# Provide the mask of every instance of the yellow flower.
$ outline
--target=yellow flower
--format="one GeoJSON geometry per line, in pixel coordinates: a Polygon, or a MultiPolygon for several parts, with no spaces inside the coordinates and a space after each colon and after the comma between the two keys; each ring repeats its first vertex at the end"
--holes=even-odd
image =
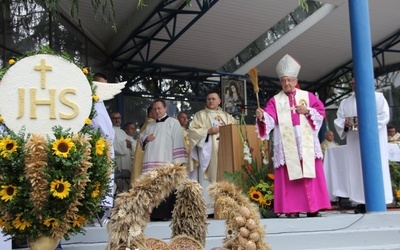
{"type": "Polygon", "coordinates": [[[12,65],[15,64],[16,61],[13,59],[9,59],[8,63],[10,64],[8,65],[12,65]]]}
{"type": "Polygon", "coordinates": [[[10,155],[17,150],[18,146],[18,145],[17,141],[13,140],[8,136],[7,137],[1,140],[0,141],[0,155],[6,158],[10,155]]]}
{"type": "Polygon", "coordinates": [[[56,180],[51,182],[50,187],[50,191],[54,197],[56,197],[62,199],[66,198],[69,194],[70,189],[71,185],[68,181],[63,181],[63,179],[59,180],[56,180]]]}
{"type": "Polygon", "coordinates": [[[271,204],[271,202],[267,200],[263,195],[262,197],[260,197],[259,201],[258,199],[259,204],[263,207],[269,206],[271,204]],[[269,202],[269,205],[268,204],[269,202]]]}
{"type": "Polygon", "coordinates": [[[64,137],[61,137],[61,138],[53,143],[52,144],[53,147],[51,148],[54,150],[54,154],[64,156],[62,157],[67,158],[69,153],[72,148],[74,148],[74,144],[71,140],[71,138],[68,138],[64,139],[64,137]]]}
{"type": "Polygon", "coordinates": [[[85,120],[85,124],[88,125],[89,125],[93,122],[92,121],[90,118],[86,118],[85,120]]]}
{"type": "Polygon", "coordinates": [[[255,201],[259,201],[260,200],[262,196],[261,192],[260,192],[256,190],[252,190],[254,191],[249,191],[249,195],[251,199],[255,201]]]}
{"type": "Polygon", "coordinates": [[[96,141],[95,150],[96,155],[103,155],[105,147],[105,143],[103,139],[100,138],[100,139],[96,141]]]}
{"type": "Polygon", "coordinates": [[[269,174],[267,175],[269,179],[274,180],[274,174],[269,174]]]}
{"type": "Polygon", "coordinates": [[[11,185],[2,185],[1,187],[0,194],[1,200],[8,201],[12,200],[15,195],[16,195],[17,191],[16,187],[11,185]]]}
{"type": "Polygon", "coordinates": [[[87,68],[83,68],[82,71],[86,76],[89,72],[87,68]]]}
{"type": "Polygon", "coordinates": [[[12,224],[15,228],[21,230],[19,231],[24,231],[25,229],[26,228],[31,226],[31,223],[22,219],[21,218],[22,214],[17,214],[17,216],[12,222],[12,224]]]}
{"type": "Polygon", "coordinates": [[[92,95],[92,98],[96,103],[99,99],[100,98],[96,95],[92,95]]]}
{"type": "Polygon", "coordinates": [[[59,225],[58,221],[54,218],[51,218],[44,220],[43,224],[47,226],[48,227],[52,226],[51,227],[53,228],[58,226],[59,225]]]}
{"type": "Polygon", "coordinates": [[[263,204],[261,205],[268,206],[266,207],[271,206],[272,202],[271,200],[263,198],[263,204]]]}
{"type": "Polygon", "coordinates": [[[12,228],[12,226],[11,225],[6,222],[8,221],[6,221],[1,218],[0,219],[0,228],[2,228],[6,230],[11,230],[12,228]]]}
{"type": "Polygon", "coordinates": [[[397,189],[396,196],[398,198],[400,198],[400,188],[398,191],[397,189]]]}
{"type": "Polygon", "coordinates": [[[3,117],[1,115],[0,117],[0,123],[4,122],[3,121],[3,117]]]}
{"type": "Polygon", "coordinates": [[[100,190],[99,192],[100,184],[95,184],[94,186],[93,184],[94,190],[92,192],[92,198],[96,198],[99,194],[100,190]]]}
{"type": "Polygon", "coordinates": [[[86,224],[86,220],[85,217],[84,217],[80,215],[75,215],[74,222],[73,220],[73,225],[71,226],[76,227],[81,227],[86,224]]]}

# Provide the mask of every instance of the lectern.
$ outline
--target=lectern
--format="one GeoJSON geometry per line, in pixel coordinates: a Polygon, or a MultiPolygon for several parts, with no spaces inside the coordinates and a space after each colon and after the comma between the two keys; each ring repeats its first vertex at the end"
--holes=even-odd
{"type": "Polygon", "coordinates": [[[217,181],[224,180],[223,175],[224,171],[232,172],[237,171],[242,171],[242,166],[245,162],[244,159],[243,144],[239,132],[240,127],[242,127],[242,132],[244,136],[247,130],[247,136],[250,148],[254,148],[253,154],[253,158],[257,163],[259,167],[262,161],[261,154],[260,150],[262,145],[262,141],[258,137],[255,131],[255,125],[240,125],[234,124],[221,127],[220,128],[219,146],[218,157],[218,162],[217,181]]]}

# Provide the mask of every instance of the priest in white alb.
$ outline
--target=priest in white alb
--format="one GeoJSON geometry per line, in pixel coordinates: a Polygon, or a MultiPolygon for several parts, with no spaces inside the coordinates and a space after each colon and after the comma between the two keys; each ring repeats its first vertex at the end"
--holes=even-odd
{"type": "MultiPolygon", "coordinates": [[[[346,139],[348,151],[347,158],[349,168],[348,174],[349,178],[349,192],[348,197],[353,201],[360,204],[355,209],[355,213],[365,213],[365,201],[363,181],[361,161],[360,142],[359,134],[357,128],[357,123],[352,125],[346,118],[353,117],[353,122],[354,124],[354,117],[357,117],[357,107],[356,102],[355,83],[354,78],[351,79],[351,85],[353,92],[351,96],[341,102],[337,114],[337,119],[335,119],[334,124],[337,132],[341,139],[346,139]]],[[[390,120],[389,106],[385,98],[382,93],[375,92],[375,97],[377,116],[379,139],[379,143],[381,158],[381,163],[385,196],[385,200],[387,204],[391,203],[393,199],[391,184],[388,155],[387,135],[386,126],[390,120]]]]}
{"type": "MultiPolygon", "coordinates": [[[[153,111],[156,117],[156,119],[148,124],[146,128],[140,136],[140,142],[144,152],[142,171],[144,173],[151,171],[159,167],[164,166],[169,163],[182,164],[187,164],[187,154],[185,146],[185,143],[181,126],[177,119],[169,117],[167,114],[167,107],[164,100],[156,100],[153,104],[153,111]]],[[[172,218],[172,213],[175,202],[175,196],[172,192],[167,199],[151,212],[151,220],[163,220],[172,218]]]]}
{"type": "Polygon", "coordinates": [[[236,120],[229,114],[223,111],[220,106],[221,102],[221,98],[217,92],[212,91],[207,94],[206,101],[206,105],[205,109],[198,111],[194,116],[192,121],[189,126],[189,134],[190,154],[188,166],[189,176],[190,178],[198,181],[203,188],[203,196],[205,200],[207,209],[206,212],[209,215],[214,214],[214,204],[208,194],[207,189],[210,184],[217,181],[218,156],[219,144],[219,132],[221,127],[231,124],[236,124],[236,120]]]}
{"type": "Polygon", "coordinates": [[[308,217],[320,216],[319,210],[331,208],[324,173],[322,160],[323,156],[318,138],[318,133],[323,121],[325,114],[324,104],[312,93],[295,88],[298,82],[297,77],[301,67],[299,63],[289,55],[285,55],[277,65],[276,70],[279,77],[282,90],[268,101],[264,110],[259,107],[256,111],[256,131],[261,139],[270,139],[270,132],[273,131],[274,153],[274,212],[278,214],[285,214],[289,218],[300,218],[300,212],[306,212],[308,217]]]}

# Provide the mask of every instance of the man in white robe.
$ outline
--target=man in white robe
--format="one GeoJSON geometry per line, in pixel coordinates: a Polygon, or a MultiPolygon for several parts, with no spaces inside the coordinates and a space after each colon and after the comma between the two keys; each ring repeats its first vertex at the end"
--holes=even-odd
{"type": "Polygon", "coordinates": [[[187,129],[188,119],[187,115],[186,113],[181,111],[178,115],[177,118],[181,126],[185,141],[185,146],[188,154],[189,156],[189,133],[187,129]]]}
{"type": "Polygon", "coordinates": [[[334,140],[334,135],[332,131],[331,130],[327,130],[325,134],[325,139],[321,144],[321,149],[324,155],[326,150],[326,149],[330,147],[335,147],[340,145],[335,141],[334,140]]]}
{"type": "Polygon", "coordinates": [[[127,191],[129,189],[130,177],[131,173],[132,155],[133,153],[132,148],[136,146],[133,143],[133,138],[127,135],[125,131],[121,129],[121,114],[118,112],[114,112],[110,114],[113,125],[113,128],[115,132],[115,136],[113,144],[115,155],[116,162],[117,166],[116,173],[116,183],[118,187],[119,192],[123,191],[127,191]]]}
{"type": "MultiPolygon", "coordinates": [[[[335,128],[341,139],[346,138],[348,150],[347,156],[349,169],[348,173],[350,182],[349,199],[357,203],[365,204],[365,200],[363,182],[361,160],[360,143],[358,130],[353,129],[353,126],[346,121],[346,117],[357,117],[357,112],[355,86],[354,78],[353,77],[351,84],[353,91],[352,95],[348,98],[342,101],[337,112],[337,118],[334,122],[335,128]]],[[[377,93],[376,91],[375,96],[377,115],[379,134],[379,138],[384,189],[385,193],[385,200],[387,204],[391,203],[393,199],[391,184],[388,158],[386,126],[390,118],[389,107],[387,102],[382,93],[377,93]]],[[[365,212],[365,206],[360,206],[355,212],[365,212]]]]}
{"type": "MultiPolygon", "coordinates": [[[[132,160],[131,175],[131,185],[141,176],[142,172],[143,159],[144,155],[144,151],[141,145],[140,140],[140,139],[138,139],[136,144],[133,161],[132,160]]],[[[147,116],[145,122],[140,126],[139,137],[140,138],[140,136],[144,131],[149,123],[151,123],[156,117],[155,113],[154,113],[152,105],[151,106],[147,108],[147,116]]]]}
{"type": "Polygon", "coordinates": [[[189,165],[188,169],[190,178],[198,181],[202,187],[203,196],[206,202],[207,212],[209,215],[214,213],[214,206],[208,194],[207,189],[209,185],[217,180],[218,155],[219,143],[219,127],[231,124],[235,124],[236,120],[229,114],[223,111],[220,107],[221,100],[217,92],[211,92],[207,95],[206,102],[206,108],[197,112],[189,126],[189,138],[190,150],[189,165]]]}
{"type": "MultiPolygon", "coordinates": [[[[100,131],[103,136],[109,140],[111,147],[110,149],[111,157],[114,158],[114,152],[113,143],[115,134],[110,117],[106,108],[103,101],[94,103],[94,107],[96,114],[92,121],[91,126],[95,129],[100,131]]],[[[109,188],[112,193],[105,197],[105,198],[102,202],[102,206],[108,208],[113,207],[114,185],[114,173],[113,170],[110,174],[110,179],[109,188]]],[[[102,82],[107,83],[106,77],[103,74],[97,73],[94,76],[94,81],[102,82]]],[[[110,213],[109,209],[106,209],[106,217],[110,217],[110,213]]]]}
{"type": "MultiPolygon", "coordinates": [[[[144,154],[142,171],[143,173],[151,171],[157,167],[164,166],[168,163],[177,163],[186,164],[187,160],[187,155],[185,147],[185,143],[182,131],[181,126],[177,119],[168,117],[166,103],[162,100],[156,100],[153,104],[153,109],[156,115],[156,120],[155,120],[148,124],[146,128],[140,136],[140,141],[141,145],[144,150],[144,154]]],[[[175,196],[173,191],[168,198],[152,211],[151,217],[153,220],[166,219],[172,218],[172,212],[175,201],[175,196]]]]}

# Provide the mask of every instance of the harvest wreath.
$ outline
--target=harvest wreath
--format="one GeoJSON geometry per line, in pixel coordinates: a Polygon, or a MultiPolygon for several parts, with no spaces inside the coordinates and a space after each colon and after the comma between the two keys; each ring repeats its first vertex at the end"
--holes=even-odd
{"type": "MultiPolygon", "coordinates": [[[[63,120],[59,119],[60,125],[51,127],[52,133],[45,135],[27,131],[25,122],[18,133],[9,127],[9,118],[5,118],[5,109],[0,109],[0,125],[4,131],[0,136],[0,226],[4,234],[21,241],[37,239],[41,237],[49,237],[59,239],[63,237],[68,239],[69,235],[84,232],[84,226],[100,209],[99,205],[109,191],[110,174],[113,164],[110,154],[110,145],[107,139],[101,133],[90,126],[92,119],[96,115],[92,104],[99,98],[94,94],[93,76],[90,69],[74,64],[74,67],[78,67],[86,82],[90,84],[91,93],[86,101],[89,106],[89,115],[84,119],[79,131],[75,131],[61,126],[63,120]]],[[[2,86],[10,69],[26,58],[37,55],[49,61],[47,56],[49,55],[61,58],[73,65],[73,60],[66,54],[57,55],[46,46],[37,51],[28,53],[20,58],[9,59],[9,66],[0,72],[0,79],[2,79],[2,86]]],[[[57,72],[57,67],[53,64],[53,72],[57,72]]],[[[10,94],[13,90],[7,89],[10,94]]]]}

